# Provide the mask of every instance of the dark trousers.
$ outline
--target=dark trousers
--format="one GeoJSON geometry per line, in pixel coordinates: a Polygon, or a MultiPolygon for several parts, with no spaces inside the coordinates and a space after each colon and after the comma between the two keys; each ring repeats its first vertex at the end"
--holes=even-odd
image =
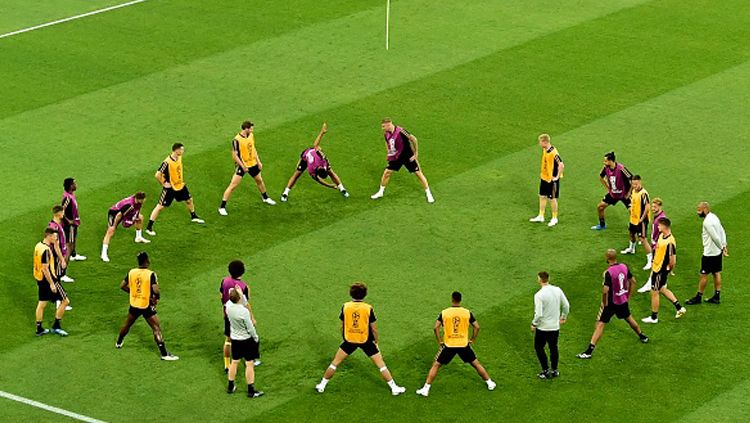
{"type": "Polygon", "coordinates": [[[552,370],[557,370],[558,366],[559,356],[558,346],[559,330],[553,331],[545,331],[537,329],[535,332],[534,347],[543,371],[549,370],[548,359],[545,350],[545,345],[549,345],[550,357],[552,370]]]}

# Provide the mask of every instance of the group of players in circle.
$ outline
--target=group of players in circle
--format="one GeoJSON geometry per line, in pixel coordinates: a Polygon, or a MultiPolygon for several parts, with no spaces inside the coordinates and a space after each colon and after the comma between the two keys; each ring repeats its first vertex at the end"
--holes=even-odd
{"type": "MultiPolygon", "coordinates": [[[[676,247],[670,221],[662,209],[663,202],[657,198],[650,200],[640,178],[615,160],[615,153],[606,153],[600,177],[607,194],[598,206],[599,222],[592,230],[605,230],[605,208],[621,201],[630,211],[630,243],[621,254],[634,254],[638,240],[647,252],[646,270],[652,270],[649,280],[638,292],[651,291],[651,315],[641,320],[646,323],[658,323],[660,292],[674,304],[678,319],[687,312],[667,286],[667,279],[676,262],[676,247]],[[649,241],[647,231],[651,221],[652,236],[649,241]]],[[[78,186],[73,178],[66,178],[61,205],[53,207],[53,218],[34,251],[33,273],[38,285],[39,300],[36,310],[36,336],[51,332],[42,325],[44,309],[49,302],[57,303],[52,332],[62,336],[69,335],[60,325],[65,311],[72,308],[62,283],[75,281],[67,274],[68,262],[87,259],[75,251],[80,219],[75,192],[78,186]]],[[[249,288],[241,278],[246,269],[241,261],[233,261],[228,265],[229,275],[221,282],[220,291],[225,323],[224,363],[228,378],[227,393],[236,392],[235,377],[240,360],[245,360],[249,398],[264,395],[254,387],[254,366],[260,363],[260,344],[251,307],[249,288]]],[[[372,306],[363,302],[368,290],[362,282],[350,286],[351,300],[343,305],[340,316],[343,341],[315,390],[322,393],[341,362],[359,348],[378,366],[393,395],[401,395],[406,389],[398,386],[385,364],[379,349],[376,319],[372,306]]],[[[416,394],[427,396],[440,367],[451,362],[456,355],[474,367],[490,391],[497,387],[471,348],[479,332],[479,325],[471,312],[461,306],[462,293],[453,292],[450,306],[440,313],[433,328],[440,349],[423,386],[416,394]]],[[[535,347],[542,369],[539,379],[559,377],[557,340],[560,326],[567,318],[569,305],[562,291],[549,283],[549,274],[540,271],[537,278],[541,288],[535,296],[535,309],[532,329],[535,333],[535,347]],[[549,346],[552,368],[547,361],[545,346],[549,346]]],[[[179,359],[166,349],[156,309],[160,296],[158,281],[145,251],[137,255],[138,266],[127,273],[120,286],[130,297],[130,309],[114,346],[121,348],[127,333],[138,317],[143,317],[152,329],[162,360],[173,361],[179,359]]],[[[635,286],[635,279],[626,265],[618,262],[616,250],[606,251],[608,267],[604,274],[602,301],[595,330],[588,347],[578,358],[590,359],[606,325],[614,315],[627,321],[643,343],[649,340],[630,313],[628,302],[635,286]]],[[[435,201],[419,165],[417,139],[405,129],[394,125],[390,118],[381,122],[386,144],[388,164],[383,174],[379,189],[371,198],[375,200],[382,197],[392,173],[404,167],[418,177],[429,203],[435,201]]],[[[177,142],[154,176],[164,188],[145,228],[147,235],[155,236],[154,223],[160,212],[174,201],[185,202],[194,223],[205,223],[197,214],[183,174],[182,156],[185,147],[177,142]]],[[[719,304],[720,298],[722,256],[727,256],[726,233],[706,202],[698,204],[698,214],[705,219],[703,233],[704,254],[698,293],[685,304],[700,304],[709,273],[714,275],[715,295],[705,302],[719,304]]],[[[246,173],[253,177],[265,204],[277,204],[268,196],[261,174],[263,166],[256,149],[252,123],[246,120],[232,143],[232,156],[235,163],[235,173],[223,196],[218,213],[227,216],[226,204],[246,173]]],[[[538,137],[542,152],[539,213],[531,222],[544,223],[547,202],[551,203],[552,215],[549,226],[558,225],[557,200],[565,165],[547,133],[538,137]]],[[[312,146],[301,153],[298,165],[281,196],[281,201],[286,202],[295,183],[306,170],[317,183],[339,191],[345,197],[350,196],[319,145],[328,128],[324,123],[312,146]]],[[[108,263],[109,244],[118,226],[135,227],[135,243],[151,243],[142,233],[145,220],[140,211],[147,197],[143,191],[116,202],[108,211],[108,228],[102,243],[101,260],[108,263]]]]}

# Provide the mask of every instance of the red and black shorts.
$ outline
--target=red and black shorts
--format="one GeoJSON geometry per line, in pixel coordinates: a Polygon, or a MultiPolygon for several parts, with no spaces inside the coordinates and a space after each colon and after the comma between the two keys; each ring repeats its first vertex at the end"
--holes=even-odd
{"type": "Polygon", "coordinates": [[[446,365],[450,363],[457,354],[464,363],[471,363],[477,359],[476,355],[470,345],[463,347],[447,347],[442,344],[436,356],[435,360],[442,365],[446,365]]]}

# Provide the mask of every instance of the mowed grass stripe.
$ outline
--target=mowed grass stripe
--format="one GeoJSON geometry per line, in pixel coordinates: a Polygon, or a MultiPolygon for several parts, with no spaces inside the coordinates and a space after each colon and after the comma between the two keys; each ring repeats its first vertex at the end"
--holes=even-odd
{"type": "Polygon", "coordinates": [[[4,0],[3,5],[2,14],[0,14],[0,34],[9,32],[80,14],[92,11],[101,8],[115,5],[128,0],[48,0],[44,2],[30,2],[23,0],[4,0]]]}
{"type": "MultiPolygon", "coordinates": [[[[407,17],[409,11],[420,18],[406,18],[402,32],[405,46],[386,52],[380,49],[382,10],[378,8],[320,24],[177,66],[134,80],[0,120],[0,132],[8,148],[25,148],[36,153],[44,151],[44,143],[35,136],[42,121],[56,128],[57,161],[65,165],[51,169],[49,177],[42,181],[25,171],[36,166],[37,154],[0,160],[14,184],[37,183],[39,193],[56,192],[59,180],[67,176],[80,151],[80,143],[85,140],[87,154],[98,159],[78,171],[78,178],[83,180],[81,195],[142,173],[142,167],[124,167],[118,158],[126,156],[131,163],[149,163],[159,159],[175,138],[186,140],[190,154],[206,151],[226,150],[228,139],[235,133],[238,123],[250,116],[259,124],[259,133],[297,119],[357,100],[484,56],[639,3],[635,0],[622,0],[604,5],[597,2],[569,2],[569,8],[561,6],[542,9],[483,0],[462,12],[462,18],[473,20],[472,33],[448,17],[463,6],[415,0],[399,2],[399,7],[407,17]],[[417,28],[438,24],[440,31],[430,32],[417,28]],[[300,69],[296,72],[280,73],[279,69],[300,69]]],[[[10,194],[17,207],[0,210],[0,220],[9,219],[40,205],[28,196],[15,192],[10,194]]],[[[267,161],[272,162],[274,147],[268,147],[269,141],[298,148],[297,141],[258,139],[267,161]]]]}

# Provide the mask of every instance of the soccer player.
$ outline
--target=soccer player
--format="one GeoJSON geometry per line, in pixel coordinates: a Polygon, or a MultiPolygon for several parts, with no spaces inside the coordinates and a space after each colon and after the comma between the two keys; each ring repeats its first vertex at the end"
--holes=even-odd
{"type": "Polygon", "coordinates": [[[140,212],[146,197],[145,192],[138,192],[133,195],[121,200],[111,207],[108,212],[108,228],[102,243],[101,260],[105,262],[109,262],[108,252],[109,244],[120,222],[125,229],[135,225],[135,237],[134,242],[139,243],[148,243],[152,242],[142,236],[143,217],[140,212]]]}
{"type": "Polygon", "coordinates": [[[261,171],[263,166],[255,147],[254,128],[254,124],[249,121],[244,121],[241,126],[241,131],[236,135],[232,141],[232,155],[235,166],[235,172],[223,195],[221,204],[218,210],[219,214],[223,216],[229,215],[226,210],[226,205],[233,192],[239,185],[242,181],[245,174],[249,174],[254,180],[261,194],[263,202],[270,205],[276,205],[275,201],[268,196],[264,182],[261,175],[261,171]]]}
{"type": "MultiPolygon", "coordinates": [[[[644,270],[650,270],[652,266],[653,256],[653,251],[655,248],[660,235],[659,222],[663,219],[668,217],[663,209],[663,203],[662,199],[657,197],[651,201],[651,209],[653,216],[651,224],[651,242],[646,249],[647,253],[647,262],[643,269],[644,270]]],[[[636,291],[639,293],[649,292],[652,286],[650,276],[645,284],[636,291]]]]}
{"type": "Polygon", "coordinates": [[[430,189],[426,178],[423,174],[419,165],[418,158],[418,149],[417,138],[406,130],[400,127],[395,126],[393,122],[390,118],[386,118],[381,121],[381,128],[383,129],[387,152],[387,158],[388,164],[382,176],[379,190],[370,197],[375,200],[383,197],[385,189],[393,172],[399,171],[404,166],[410,173],[414,173],[425,191],[426,197],[428,203],[434,203],[435,201],[430,189]]]}
{"type": "Polygon", "coordinates": [[[426,398],[441,366],[449,364],[457,354],[465,363],[470,363],[487,385],[488,390],[494,390],[496,385],[477,358],[471,346],[476,340],[480,327],[473,314],[468,309],[461,307],[462,295],[457,291],[452,293],[452,305],[439,314],[433,328],[435,336],[439,346],[439,351],[429,372],[424,386],[415,392],[426,398]],[[469,336],[469,325],[474,329],[470,340],[469,336]],[[443,337],[439,336],[441,325],[443,329],[443,337]]]}
{"type": "Polygon", "coordinates": [[[371,305],[363,302],[367,294],[367,286],[363,283],[358,282],[351,285],[349,290],[352,301],[344,303],[339,318],[341,322],[343,341],[326,371],[321,381],[315,388],[318,393],[323,393],[328,383],[335,373],[338,366],[350,355],[358,349],[362,350],[378,368],[383,378],[391,389],[392,395],[396,396],[405,392],[405,388],[397,385],[386,365],[379,350],[378,343],[379,334],[377,328],[377,320],[371,305]]]}
{"type": "Polygon", "coordinates": [[[710,205],[705,201],[698,204],[697,209],[698,216],[703,219],[702,230],[703,253],[698,290],[696,296],[686,301],[687,305],[701,304],[704,291],[706,287],[709,273],[713,275],[714,285],[714,295],[704,302],[715,304],[720,304],[721,277],[722,267],[722,260],[724,256],[728,256],[726,233],[717,215],[710,211],[710,205]]]}
{"type": "Polygon", "coordinates": [[[61,336],[68,336],[67,332],[61,328],[61,320],[69,303],[67,295],[64,289],[57,279],[56,265],[54,254],[52,250],[53,246],[58,242],[57,238],[58,234],[57,230],[47,227],[44,233],[44,239],[35,246],[33,258],[33,275],[37,282],[38,290],[38,302],[35,313],[36,323],[36,336],[41,336],[51,332],[43,327],[43,316],[47,303],[51,301],[60,301],[60,305],[56,309],[52,332],[61,336]]]}
{"type": "Polygon", "coordinates": [[[686,313],[686,309],[682,307],[680,303],[672,292],[667,286],[667,281],[669,274],[674,268],[676,264],[676,245],[675,238],[671,232],[671,221],[667,218],[662,218],[659,222],[660,234],[654,250],[654,255],[650,278],[652,286],[651,295],[651,315],[642,319],[643,323],[658,323],[658,314],[660,302],[660,293],[664,295],[674,305],[676,312],[675,318],[679,319],[686,313]]]}
{"type": "Polygon", "coordinates": [[[530,219],[530,222],[544,223],[545,219],[545,212],[548,199],[551,204],[552,217],[548,225],[550,227],[555,226],[558,222],[558,203],[560,184],[560,180],[563,176],[564,164],[556,148],[551,145],[551,140],[549,134],[541,134],[538,138],[539,144],[542,149],[539,196],[539,214],[535,217],[530,219]]]}
{"type": "Polygon", "coordinates": [[[66,178],[63,183],[64,189],[61,204],[64,209],[63,226],[70,255],[70,261],[81,261],[86,260],[86,257],[77,253],[76,247],[76,243],[78,235],[78,229],[81,223],[79,213],[78,205],[75,193],[77,189],[77,184],[74,178],[66,178]]]}
{"type": "Polygon", "coordinates": [[[619,319],[627,321],[631,328],[638,336],[642,343],[646,343],[650,340],[641,330],[638,324],[632,316],[629,307],[630,295],[635,287],[635,279],[627,265],[617,262],[617,252],[613,249],[608,249],[605,256],[609,267],[604,273],[602,299],[595,329],[588,347],[585,351],[576,356],[582,359],[590,359],[596,346],[604,331],[605,326],[614,315],[619,319]]]}
{"type": "Polygon", "coordinates": [[[254,320],[247,305],[246,300],[240,290],[235,287],[230,289],[229,298],[225,306],[225,311],[230,323],[230,331],[232,359],[228,374],[228,384],[227,391],[230,395],[236,391],[235,378],[240,361],[245,359],[246,369],[247,396],[253,399],[264,395],[264,391],[256,391],[254,385],[255,378],[254,361],[260,357],[259,342],[254,320]]]}
{"type": "Polygon", "coordinates": [[[184,151],[184,145],[181,143],[175,143],[172,147],[172,153],[165,158],[155,174],[155,177],[162,187],[162,191],[159,201],[152,212],[145,232],[154,237],[156,233],[153,229],[154,223],[162,209],[170,206],[173,201],[181,202],[185,202],[191,216],[191,221],[195,223],[202,224],[206,222],[196,214],[192,197],[185,182],[182,158],[184,151]]]}
{"type": "Polygon", "coordinates": [[[620,163],[616,162],[615,151],[604,154],[604,166],[600,174],[600,180],[605,189],[607,189],[607,193],[598,205],[599,224],[591,227],[592,230],[603,230],[606,228],[605,217],[605,209],[609,206],[622,202],[626,208],[630,208],[631,201],[630,199],[632,188],[632,174],[625,166],[620,163]]]}
{"type": "MultiPolygon", "coordinates": [[[[230,326],[230,322],[228,318],[225,306],[229,300],[229,294],[231,289],[236,288],[244,295],[244,301],[250,313],[251,320],[255,325],[255,319],[248,301],[250,297],[249,293],[249,289],[246,283],[240,279],[245,272],[245,267],[243,262],[239,260],[234,260],[228,264],[228,270],[230,275],[224,278],[221,283],[219,289],[224,317],[224,326],[225,342],[223,347],[225,372],[228,372],[231,361],[231,349],[230,326]]],[[[255,366],[260,365],[260,359],[255,359],[255,366]]]]}
{"type": "Polygon", "coordinates": [[[635,254],[638,239],[648,254],[651,252],[649,242],[647,239],[647,230],[651,214],[650,201],[648,193],[643,186],[640,174],[632,177],[632,186],[629,228],[629,246],[625,249],[621,251],[621,254],[635,254]]]}
{"type": "Polygon", "coordinates": [[[535,333],[534,346],[542,371],[536,376],[541,379],[551,379],[559,376],[558,366],[559,358],[558,344],[560,325],[565,323],[570,310],[570,305],[562,289],[549,283],[549,274],[544,271],[538,273],[538,282],[541,288],[534,296],[535,311],[530,330],[535,333]],[[545,350],[545,345],[549,346],[551,365],[551,371],[548,364],[548,360],[545,350]]]}
{"type": "Polygon", "coordinates": [[[298,179],[306,169],[314,181],[326,187],[334,189],[338,189],[345,198],[349,197],[349,194],[343,185],[340,179],[331,167],[327,157],[323,152],[320,146],[321,141],[323,137],[327,132],[327,124],[323,123],[321,130],[316,138],[312,147],[306,149],[301,153],[299,162],[295,171],[281,196],[281,202],[287,202],[289,193],[298,179]],[[325,179],[330,176],[333,183],[326,182],[325,179]]]}
{"type": "Polygon", "coordinates": [[[65,232],[63,225],[64,213],[64,207],[57,205],[52,208],[53,217],[48,226],[58,232],[57,241],[53,247],[53,251],[56,256],[58,277],[60,281],[68,283],[74,282],[75,280],[67,275],[67,268],[69,256],[69,252],[65,232]]]}
{"type": "Polygon", "coordinates": [[[134,322],[141,316],[147,321],[153,332],[154,338],[160,352],[161,360],[168,361],[174,361],[180,358],[171,354],[166,348],[157,314],[156,307],[160,298],[160,291],[156,274],[150,270],[150,261],[147,252],[140,252],[137,256],[138,267],[130,270],[120,284],[120,289],[129,294],[130,304],[128,315],[119,333],[115,346],[118,349],[122,348],[125,338],[134,322]]]}

